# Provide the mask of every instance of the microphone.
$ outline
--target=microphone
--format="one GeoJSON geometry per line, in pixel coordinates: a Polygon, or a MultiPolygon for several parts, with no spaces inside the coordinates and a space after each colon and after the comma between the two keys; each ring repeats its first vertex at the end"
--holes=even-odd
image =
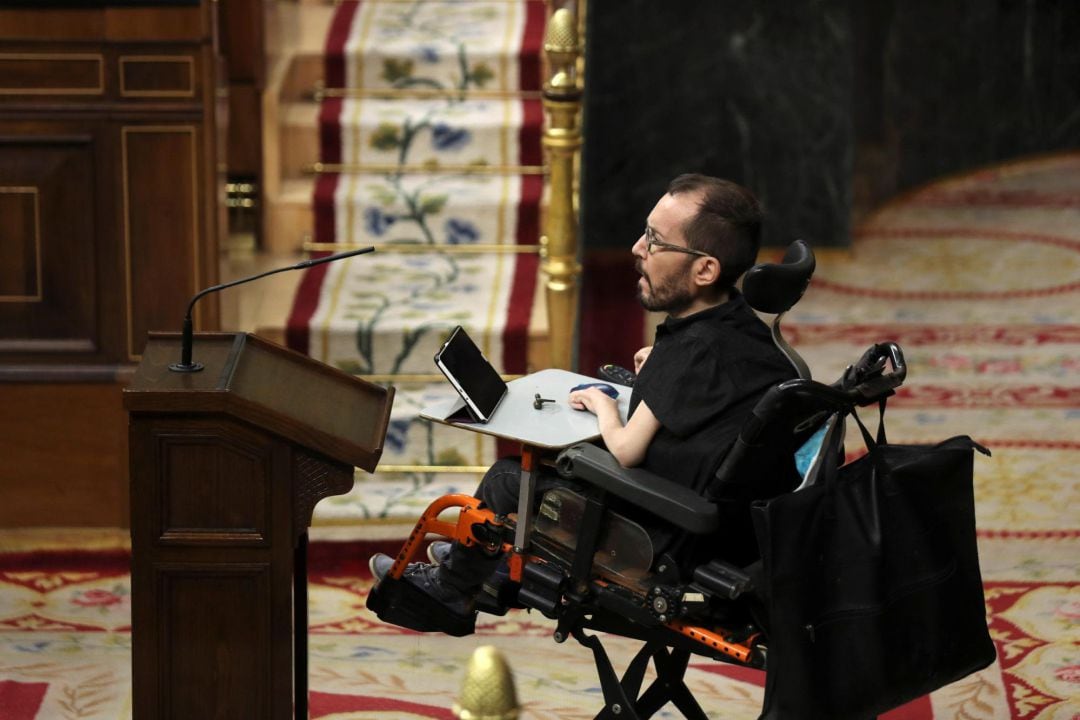
{"type": "Polygon", "coordinates": [[[193,307],[198,300],[207,294],[252,281],[277,273],[294,270],[304,269],[354,256],[371,252],[376,249],[372,246],[343,252],[316,259],[305,260],[290,266],[275,269],[206,288],[196,294],[189,303],[182,327],[182,350],[180,362],[168,365],[170,370],[176,372],[198,372],[204,368],[203,363],[192,363],[193,330],[192,315],[193,307]]]}

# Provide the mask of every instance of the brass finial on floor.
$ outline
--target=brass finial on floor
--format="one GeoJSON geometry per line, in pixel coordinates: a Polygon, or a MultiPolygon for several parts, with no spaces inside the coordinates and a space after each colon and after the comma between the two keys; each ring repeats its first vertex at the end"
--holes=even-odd
{"type": "Polygon", "coordinates": [[[468,663],[462,689],[458,701],[453,704],[452,709],[454,716],[460,720],[515,720],[518,716],[519,710],[513,678],[510,668],[500,652],[494,646],[481,646],[474,651],[468,663]]]}

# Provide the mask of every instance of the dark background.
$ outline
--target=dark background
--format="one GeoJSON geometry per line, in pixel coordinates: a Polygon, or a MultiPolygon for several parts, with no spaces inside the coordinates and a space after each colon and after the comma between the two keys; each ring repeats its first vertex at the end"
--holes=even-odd
{"type": "Polygon", "coordinates": [[[854,222],[891,196],[942,176],[1016,157],[1080,147],[1080,2],[1047,0],[899,0],[685,1],[628,0],[590,3],[587,45],[582,223],[586,248],[627,247],[639,236],[647,214],[674,175],[691,171],[727,177],[750,187],[767,206],[766,244],[783,245],[800,236],[819,246],[848,246],[854,222]]]}

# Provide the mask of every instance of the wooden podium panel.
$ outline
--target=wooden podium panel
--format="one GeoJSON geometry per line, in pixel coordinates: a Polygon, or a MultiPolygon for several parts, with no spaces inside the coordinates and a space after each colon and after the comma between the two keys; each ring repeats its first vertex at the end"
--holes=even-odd
{"type": "Polygon", "coordinates": [[[373,471],[381,454],[394,391],[372,385],[251,335],[223,333],[196,334],[193,358],[206,366],[200,373],[177,373],[167,367],[181,355],[179,334],[152,334],[124,401],[130,417],[132,554],[133,708],[135,718],[306,718],[306,534],[314,506],[321,498],[350,490],[355,465],[373,471]]]}

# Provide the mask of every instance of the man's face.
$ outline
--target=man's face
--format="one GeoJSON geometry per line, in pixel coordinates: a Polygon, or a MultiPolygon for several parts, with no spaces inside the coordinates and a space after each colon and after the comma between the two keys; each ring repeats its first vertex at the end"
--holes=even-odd
{"type": "Polygon", "coordinates": [[[632,250],[636,259],[635,266],[640,274],[637,289],[638,298],[645,310],[663,312],[677,316],[694,302],[696,288],[691,281],[690,272],[697,256],[660,246],[653,246],[653,252],[649,254],[647,234],[664,243],[685,248],[687,244],[683,231],[685,224],[696,214],[700,200],[699,193],[665,194],[651,211],[646,222],[647,229],[635,243],[632,250]]]}

